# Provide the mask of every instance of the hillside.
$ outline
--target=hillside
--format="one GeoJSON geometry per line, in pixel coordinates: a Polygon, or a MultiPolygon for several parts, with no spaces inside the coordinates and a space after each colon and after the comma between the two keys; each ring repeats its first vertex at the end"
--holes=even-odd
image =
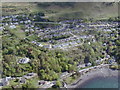
{"type": "Polygon", "coordinates": [[[44,12],[46,16],[45,17],[45,18],[49,18],[53,20],[54,18],[54,20],[58,20],[60,18],[71,18],[69,19],[74,18],[99,18],[114,17],[118,15],[118,6],[117,4],[119,3],[112,3],[108,2],[110,3],[98,2],[81,2],[77,3],[73,2],[63,2],[65,3],[61,2],[48,2],[44,3],[2,3],[2,11],[3,13],[1,14],[5,15],[14,14],[23,13],[40,12],[44,12]]]}

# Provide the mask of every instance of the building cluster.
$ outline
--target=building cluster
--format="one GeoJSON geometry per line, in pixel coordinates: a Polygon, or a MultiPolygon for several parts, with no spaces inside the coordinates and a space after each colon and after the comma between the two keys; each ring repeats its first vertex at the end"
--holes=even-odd
{"type": "Polygon", "coordinates": [[[56,84],[56,81],[49,81],[39,80],[38,82],[38,86],[42,88],[49,88],[56,84]]]}
{"type": "Polygon", "coordinates": [[[37,77],[37,73],[32,73],[34,72],[30,73],[29,73],[21,77],[10,77],[12,76],[8,77],[7,77],[0,79],[0,87],[6,86],[10,84],[9,82],[12,80],[16,80],[17,79],[19,84],[23,84],[27,82],[25,81],[34,77],[37,77]]]}
{"type": "MultiPolygon", "coordinates": [[[[0,30],[5,29],[6,25],[7,26],[11,29],[13,29],[17,28],[18,25],[23,25],[24,27],[23,31],[26,33],[29,33],[29,36],[36,35],[38,36],[38,38],[36,42],[32,41],[30,41],[38,46],[48,48],[64,48],[72,46],[76,46],[76,44],[81,44],[81,39],[84,39],[84,41],[90,39],[94,39],[93,41],[95,41],[94,35],[89,34],[89,35],[83,34],[87,32],[87,31],[89,32],[93,31],[91,30],[98,31],[111,32],[117,30],[114,27],[118,26],[118,22],[112,21],[111,22],[105,21],[99,21],[88,23],[90,22],[83,22],[85,21],[81,19],[75,20],[68,20],[57,22],[45,22],[45,20],[43,20],[41,16],[35,15],[37,14],[30,16],[31,15],[26,15],[22,14],[20,15],[16,15],[4,16],[0,17],[0,18],[3,22],[0,23],[4,26],[2,26],[1,25],[0,30]],[[51,44],[45,46],[41,44],[41,42],[45,42],[51,44]],[[47,26],[43,28],[42,29],[41,24],[47,24],[47,26]],[[36,18],[40,19],[42,21],[36,21],[35,22],[36,18]],[[52,24],[55,24],[54,27],[48,27],[52,24]],[[39,25],[36,25],[37,24],[39,25]]],[[[107,35],[106,32],[105,34],[107,35]]],[[[27,38],[29,38],[28,36],[27,38]]]]}

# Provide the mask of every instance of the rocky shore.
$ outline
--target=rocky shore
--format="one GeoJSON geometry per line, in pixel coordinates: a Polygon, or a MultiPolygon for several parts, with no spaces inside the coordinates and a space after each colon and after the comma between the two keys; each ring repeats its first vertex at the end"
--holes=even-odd
{"type": "Polygon", "coordinates": [[[109,65],[105,65],[107,66],[95,68],[90,70],[86,73],[80,76],[82,77],[78,78],[78,80],[74,83],[72,85],[68,85],[65,87],[70,88],[80,88],[81,85],[87,81],[92,79],[96,77],[106,77],[110,76],[108,77],[112,76],[116,76],[118,79],[118,70],[115,70],[109,69],[109,65]]]}

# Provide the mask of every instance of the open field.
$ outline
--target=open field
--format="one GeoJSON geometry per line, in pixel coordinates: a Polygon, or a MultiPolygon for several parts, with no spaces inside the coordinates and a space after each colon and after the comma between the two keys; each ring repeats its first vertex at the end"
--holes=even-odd
{"type": "Polygon", "coordinates": [[[97,19],[102,18],[113,17],[118,16],[118,5],[117,1],[116,3],[110,3],[94,2],[90,2],[74,3],[76,2],[68,3],[69,2],[65,3],[60,2],[58,3],[51,3],[45,2],[47,3],[2,3],[2,9],[3,13],[1,14],[6,15],[13,14],[24,13],[41,12],[45,13],[45,18],[50,18],[52,20],[58,20],[60,18],[71,18],[69,19],[74,18],[95,18],[97,19]]]}
{"type": "Polygon", "coordinates": [[[10,32],[11,33],[17,36],[18,38],[23,39],[25,38],[25,32],[21,30],[20,30],[19,26],[17,29],[11,29],[10,32]]]}

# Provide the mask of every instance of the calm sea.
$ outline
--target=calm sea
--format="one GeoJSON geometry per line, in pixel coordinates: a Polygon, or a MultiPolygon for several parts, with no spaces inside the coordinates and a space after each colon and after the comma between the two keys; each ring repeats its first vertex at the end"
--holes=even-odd
{"type": "Polygon", "coordinates": [[[85,82],[81,85],[80,84],[79,88],[118,88],[119,85],[118,80],[119,82],[117,75],[116,77],[114,76],[110,77],[97,77],[92,79],[85,82]]]}

